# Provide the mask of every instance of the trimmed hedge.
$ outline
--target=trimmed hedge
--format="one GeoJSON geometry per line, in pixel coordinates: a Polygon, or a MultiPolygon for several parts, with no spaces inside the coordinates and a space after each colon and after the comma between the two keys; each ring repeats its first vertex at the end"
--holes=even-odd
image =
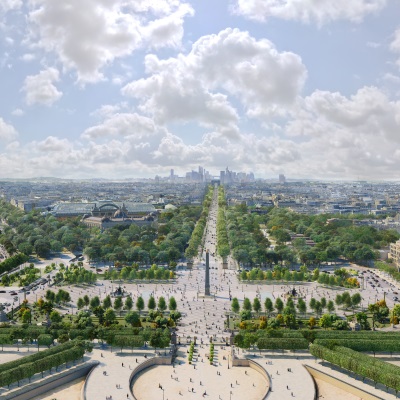
{"type": "Polygon", "coordinates": [[[143,347],[145,342],[142,336],[140,335],[115,335],[109,344],[116,347],[120,347],[121,349],[125,347],[134,348],[138,348],[143,347]]]}
{"type": "Polygon", "coordinates": [[[13,337],[11,338],[18,339],[37,339],[39,335],[44,334],[48,331],[46,327],[31,325],[26,328],[18,327],[1,327],[0,330],[0,335],[9,335],[13,337]]]}
{"type": "Polygon", "coordinates": [[[0,387],[12,384],[13,383],[28,378],[30,379],[34,374],[49,370],[62,364],[82,358],[85,352],[84,348],[74,343],[72,348],[64,348],[60,344],[61,350],[56,353],[49,354],[49,351],[43,351],[34,355],[41,355],[41,358],[33,360],[28,356],[18,360],[1,365],[2,369],[0,373],[0,387]]]}
{"type": "Polygon", "coordinates": [[[385,339],[389,339],[395,338],[400,340],[400,333],[394,332],[374,331],[368,330],[370,331],[346,331],[324,330],[312,330],[315,334],[318,339],[325,339],[336,338],[344,338],[342,337],[357,339],[368,339],[366,338],[377,340],[385,339]]]}
{"type": "Polygon", "coordinates": [[[302,338],[280,338],[260,337],[257,341],[257,345],[258,349],[281,350],[293,350],[308,349],[309,343],[306,339],[302,338]]]}
{"type": "Polygon", "coordinates": [[[350,338],[342,339],[334,338],[336,339],[316,339],[313,343],[330,348],[334,348],[335,346],[339,346],[346,347],[358,352],[389,352],[391,353],[396,352],[400,352],[400,342],[397,338],[393,338],[396,340],[391,340],[363,339],[350,338]]]}
{"type": "Polygon", "coordinates": [[[9,369],[15,368],[23,362],[24,363],[36,362],[42,358],[51,355],[58,353],[76,346],[75,342],[70,341],[53,347],[30,355],[17,360],[11,361],[0,365],[0,373],[9,369]]]}
{"type": "Polygon", "coordinates": [[[347,348],[338,346],[332,349],[317,344],[310,345],[310,353],[320,359],[325,360],[342,368],[353,372],[365,378],[371,379],[375,384],[380,383],[388,387],[393,388],[396,392],[400,391],[400,367],[394,365],[347,348]]]}

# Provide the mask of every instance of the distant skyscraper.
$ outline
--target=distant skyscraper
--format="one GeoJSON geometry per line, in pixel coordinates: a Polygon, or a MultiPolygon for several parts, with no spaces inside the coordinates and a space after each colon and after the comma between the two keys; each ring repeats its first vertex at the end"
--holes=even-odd
{"type": "Polygon", "coordinates": [[[226,183],[225,180],[225,171],[220,171],[220,182],[222,185],[226,183]]]}
{"type": "Polygon", "coordinates": [[[286,179],[285,175],[281,174],[279,174],[279,182],[280,184],[284,184],[286,183],[286,179]]]}
{"type": "Polygon", "coordinates": [[[199,166],[198,168],[198,172],[200,176],[200,181],[203,182],[204,180],[204,171],[203,167],[199,166]]]}

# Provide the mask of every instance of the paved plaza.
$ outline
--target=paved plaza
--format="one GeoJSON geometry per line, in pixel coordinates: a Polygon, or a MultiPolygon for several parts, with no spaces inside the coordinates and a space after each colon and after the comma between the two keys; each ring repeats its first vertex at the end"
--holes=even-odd
{"type": "Polygon", "coordinates": [[[187,360],[186,348],[181,348],[174,366],[153,367],[140,374],[133,384],[133,393],[138,400],[169,399],[195,399],[204,398],[216,400],[237,399],[262,399],[268,388],[268,383],[262,375],[251,368],[244,367],[228,368],[228,357],[229,351],[216,346],[215,353],[214,365],[210,365],[206,355],[210,346],[197,346],[193,364],[189,364],[187,360]]]}

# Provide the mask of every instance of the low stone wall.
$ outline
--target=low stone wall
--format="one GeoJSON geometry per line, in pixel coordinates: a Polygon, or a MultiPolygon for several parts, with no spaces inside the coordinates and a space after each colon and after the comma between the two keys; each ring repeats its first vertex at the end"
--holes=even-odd
{"type": "Polygon", "coordinates": [[[145,361],[136,367],[132,372],[129,379],[129,385],[133,400],[137,400],[137,399],[133,393],[132,386],[132,384],[136,376],[137,375],[141,372],[146,369],[154,366],[171,365],[172,361],[172,356],[160,356],[158,357],[154,357],[145,361]]]}
{"type": "Polygon", "coordinates": [[[249,361],[251,360],[246,359],[232,358],[232,366],[235,367],[249,367],[249,361]]]}
{"type": "Polygon", "coordinates": [[[97,361],[91,361],[68,369],[48,377],[40,381],[25,385],[19,389],[11,393],[2,395],[2,399],[7,400],[28,400],[36,396],[39,396],[60,386],[68,383],[74,380],[87,375],[92,369],[100,363],[97,361]]]}
{"type": "Polygon", "coordinates": [[[81,389],[81,397],[80,395],[81,400],[86,400],[86,395],[87,383],[90,377],[90,376],[94,370],[100,363],[101,362],[97,361],[95,363],[88,373],[87,372],[86,378],[84,384],[81,389]]]}
{"type": "Polygon", "coordinates": [[[373,395],[367,392],[341,380],[316,369],[307,365],[303,365],[313,378],[316,378],[322,380],[347,392],[364,400],[383,400],[383,398],[373,395]]]}

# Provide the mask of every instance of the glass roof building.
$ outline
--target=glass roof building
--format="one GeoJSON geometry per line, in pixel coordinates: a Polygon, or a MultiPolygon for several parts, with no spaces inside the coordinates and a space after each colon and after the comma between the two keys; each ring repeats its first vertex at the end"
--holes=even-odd
{"type": "Polygon", "coordinates": [[[56,204],[51,212],[56,217],[69,217],[89,215],[102,217],[105,216],[111,217],[117,214],[122,214],[128,217],[139,217],[157,212],[155,208],[152,204],[148,203],[124,202],[106,202],[79,203],[75,202],[65,202],[56,204]]]}

